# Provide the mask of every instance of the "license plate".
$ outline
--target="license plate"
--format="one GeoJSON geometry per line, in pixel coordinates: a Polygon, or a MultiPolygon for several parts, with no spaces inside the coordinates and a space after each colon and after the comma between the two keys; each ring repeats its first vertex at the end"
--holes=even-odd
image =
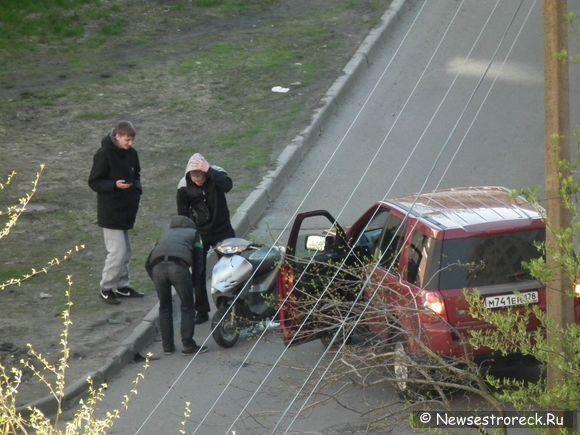
{"type": "Polygon", "coordinates": [[[486,307],[491,309],[496,308],[500,308],[518,306],[530,304],[539,302],[538,291],[529,292],[496,296],[490,296],[485,298],[486,307]]]}

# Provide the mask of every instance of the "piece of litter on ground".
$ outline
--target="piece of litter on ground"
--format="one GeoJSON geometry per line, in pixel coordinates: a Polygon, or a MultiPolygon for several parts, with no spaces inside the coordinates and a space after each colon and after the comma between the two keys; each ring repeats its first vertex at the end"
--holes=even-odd
{"type": "Polygon", "coordinates": [[[39,296],[41,299],[52,298],[52,295],[48,293],[42,292],[40,292],[39,296]]]}
{"type": "Polygon", "coordinates": [[[286,93],[291,89],[283,87],[279,86],[274,86],[276,87],[272,87],[272,92],[279,93],[286,93]]]}

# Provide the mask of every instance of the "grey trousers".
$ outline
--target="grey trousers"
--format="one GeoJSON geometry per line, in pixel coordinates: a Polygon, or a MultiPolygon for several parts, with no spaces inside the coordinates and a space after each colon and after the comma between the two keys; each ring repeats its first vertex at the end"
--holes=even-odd
{"type": "Polygon", "coordinates": [[[103,228],[103,233],[105,245],[107,253],[101,279],[100,285],[102,289],[117,289],[130,286],[129,263],[132,256],[132,250],[128,234],[128,230],[119,230],[103,228]]]}

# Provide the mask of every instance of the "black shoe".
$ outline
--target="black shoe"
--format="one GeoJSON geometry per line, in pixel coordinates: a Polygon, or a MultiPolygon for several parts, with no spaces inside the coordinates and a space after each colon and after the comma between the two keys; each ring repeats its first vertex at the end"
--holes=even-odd
{"type": "Polygon", "coordinates": [[[123,297],[132,298],[138,297],[142,297],[145,295],[144,294],[130,287],[123,287],[121,288],[120,288],[115,291],[118,296],[123,297]]]}
{"type": "Polygon", "coordinates": [[[206,345],[199,346],[196,344],[192,345],[194,346],[189,347],[185,347],[181,350],[182,355],[190,355],[198,353],[203,353],[207,352],[208,349],[206,345]]]}
{"type": "Polygon", "coordinates": [[[163,352],[166,356],[172,355],[175,351],[175,346],[170,346],[172,347],[165,348],[163,352]]]}
{"type": "Polygon", "coordinates": [[[101,289],[99,293],[100,298],[106,303],[108,304],[115,305],[119,305],[120,301],[117,296],[115,292],[111,289],[101,289]]]}
{"type": "Polygon", "coordinates": [[[202,324],[208,321],[209,320],[209,316],[207,312],[203,313],[201,313],[197,312],[195,318],[195,324],[202,324]]]}

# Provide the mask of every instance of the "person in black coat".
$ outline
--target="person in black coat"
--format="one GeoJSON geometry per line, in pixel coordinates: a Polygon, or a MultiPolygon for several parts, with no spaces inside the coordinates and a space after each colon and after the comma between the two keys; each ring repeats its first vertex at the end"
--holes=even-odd
{"type": "Polygon", "coordinates": [[[113,130],[102,139],[101,146],[94,154],[93,162],[88,181],[90,188],[97,193],[97,224],[102,227],[105,245],[107,253],[100,283],[100,298],[106,303],[115,305],[120,303],[119,297],[142,297],[143,294],[130,287],[129,262],[132,255],[132,250],[127,231],[133,228],[136,218],[142,191],[138,153],[134,148],[134,142],[136,130],[130,121],[120,121],[113,130]]]}
{"type": "Polygon", "coordinates": [[[182,354],[186,355],[205,352],[208,347],[197,345],[193,338],[195,326],[194,293],[193,288],[199,285],[201,270],[205,265],[203,248],[199,233],[193,221],[186,216],[173,216],[170,222],[169,228],[158,241],[149,255],[146,264],[146,270],[154,283],[159,300],[159,320],[163,350],[166,355],[175,352],[173,321],[172,286],[174,287],[181,303],[181,318],[180,329],[182,344],[182,354]]]}
{"type": "MultiPolygon", "coordinates": [[[[214,247],[219,242],[230,237],[235,237],[235,232],[231,224],[229,211],[225,194],[233,188],[233,182],[224,169],[218,166],[211,166],[201,154],[196,153],[190,157],[187,164],[184,177],[179,181],[177,189],[177,211],[178,215],[186,216],[193,220],[201,233],[206,259],[210,247],[214,247]]],[[[210,308],[207,294],[204,263],[202,285],[195,288],[195,295],[196,323],[200,324],[208,320],[210,308]]]]}

